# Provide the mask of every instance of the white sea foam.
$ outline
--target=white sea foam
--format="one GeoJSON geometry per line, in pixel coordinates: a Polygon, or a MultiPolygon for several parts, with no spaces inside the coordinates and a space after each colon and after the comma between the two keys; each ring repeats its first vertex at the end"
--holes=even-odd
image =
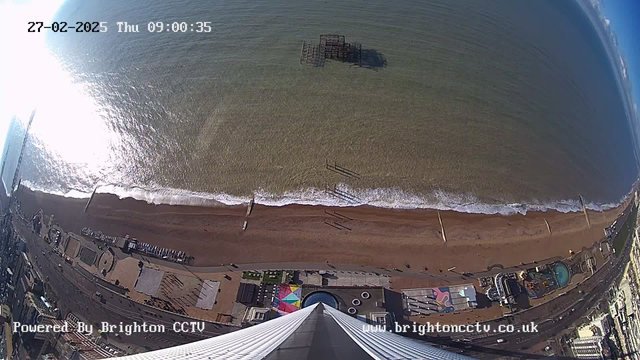
{"type": "Polygon", "coordinates": [[[35,184],[27,180],[21,180],[21,186],[24,186],[34,191],[38,191],[50,194],[71,198],[77,198],[81,199],[84,198],[88,198],[91,196],[91,192],[85,192],[80,190],[72,189],[65,191],[58,190],[56,189],[52,189],[35,184]]]}
{"type": "MultiPolygon", "coordinates": [[[[490,214],[525,214],[529,211],[540,211],[555,210],[563,213],[581,211],[580,201],[576,199],[561,200],[553,202],[541,202],[534,199],[527,203],[483,203],[471,194],[454,194],[438,190],[427,196],[421,196],[399,189],[392,188],[376,189],[353,189],[341,183],[336,189],[347,195],[341,198],[331,195],[322,189],[310,188],[278,194],[270,193],[264,190],[257,190],[253,195],[255,203],[270,206],[283,206],[292,204],[349,207],[366,205],[384,208],[403,209],[426,209],[449,210],[467,213],[490,214]]],[[[97,187],[96,193],[116,194],[120,199],[132,198],[154,204],[215,206],[220,204],[229,205],[238,205],[248,203],[253,196],[237,196],[222,193],[216,194],[169,188],[137,186],[126,187],[110,184],[97,187]]],[[[22,183],[33,190],[74,198],[88,198],[92,193],[77,190],[63,191],[53,191],[26,181],[22,183]]],[[[587,209],[600,211],[618,207],[629,195],[616,202],[604,203],[585,202],[587,209]]]]}

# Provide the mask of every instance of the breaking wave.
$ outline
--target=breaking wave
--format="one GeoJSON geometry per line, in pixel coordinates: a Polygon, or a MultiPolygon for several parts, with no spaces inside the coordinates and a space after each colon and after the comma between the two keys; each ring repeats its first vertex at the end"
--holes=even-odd
{"type": "MultiPolygon", "coordinates": [[[[465,213],[510,215],[515,214],[525,214],[530,211],[543,211],[553,210],[565,213],[581,211],[580,199],[570,199],[551,202],[541,202],[534,199],[526,203],[497,203],[493,204],[482,202],[472,194],[454,194],[438,190],[428,195],[417,195],[397,188],[367,189],[354,189],[344,184],[337,185],[335,193],[329,193],[323,189],[311,188],[275,194],[262,190],[256,190],[252,196],[236,196],[223,193],[218,194],[168,188],[139,186],[125,187],[117,185],[110,184],[99,186],[95,193],[115,194],[121,199],[132,198],[152,204],[186,205],[197,206],[239,205],[248,203],[253,197],[255,203],[270,206],[283,206],[292,204],[349,207],[365,205],[384,208],[399,209],[426,209],[449,210],[465,213]]],[[[44,189],[25,180],[24,185],[33,190],[74,198],[90,198],[91,192],[72,190],[66,192],[44,189]]],[[[616,202],[604,203],[585,202],[585,207],[590,210],[601,211],[619,207],[631,193],[616,202]]]]}

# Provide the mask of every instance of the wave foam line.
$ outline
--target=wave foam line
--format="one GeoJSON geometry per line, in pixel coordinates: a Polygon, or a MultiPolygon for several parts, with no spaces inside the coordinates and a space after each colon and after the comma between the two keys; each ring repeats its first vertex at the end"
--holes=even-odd
{"type": "MultiPolygon", "coordinates": [[[[434,209],[444,211],[449,210],[465,213],[510,215],[515,214],[525,214],[529,211],[544,211],[553,210],[565,213],[582,211],[579,199],[570,199],[551,202],[540,202],[534,199],[528,203],[491,204],[482,202],[473,195],[467,194],[455,194],[438,190],[427,196],[418,195],[396,188],[366,189],[353,189],[342,183],[336,188],[350,195],[356,201],[349,201],[330,195],[322,189],[312,188],[284,192],[283,194],[273,194],[261,189],[254,192],[254,203],[269,206],[283,206],[292,204],[343,207],[352,207],[365,205],[384,208],[399,209],[434,209]]],[[[169,188],[138,186],[124,187],[119,185],[109,184],[99,186],[95,193],[114,194],[121,199],[132,198],[152,204],[185,205],[197,206],[234,205],[246,204],[251,200],[252,196],[236,196],[224,193],[209,193],[169,188]]],[[[90,198],[91,192],[76,190],[63,191],[47,189],[24,180],[22,184],[33,190],[73,198],[90,198]]],[[[584,205],[590,210],[601,211],[618,207],[629,197],[630,193],[617,202],[601,203],[588,202],[584,205]]]]}

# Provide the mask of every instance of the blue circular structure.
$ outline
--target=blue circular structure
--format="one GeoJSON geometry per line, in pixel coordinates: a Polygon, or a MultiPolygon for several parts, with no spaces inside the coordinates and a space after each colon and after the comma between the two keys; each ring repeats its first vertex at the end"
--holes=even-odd
{"type": "Polygon", "coordinates": [[[338,309],[338,301],[335,296],[330,293],[323,291],[318,291],[310,294],[303,300],[302,307],[303,308],[310,306],[319,302],[321,302],[326,305],[338,309]]]}
{"type": "Polygon", "coordinates": [[[562,263],[557,263],[554,267],[554,271],[558,284],[559,287],[562,287],[568,284],[570,280],[570,274],[568,269],[567,266],[562,263]]]}

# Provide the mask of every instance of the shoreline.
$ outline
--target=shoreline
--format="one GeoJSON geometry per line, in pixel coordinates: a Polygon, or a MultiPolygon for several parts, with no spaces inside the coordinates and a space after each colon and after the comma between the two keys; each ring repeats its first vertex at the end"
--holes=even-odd
{"type": "Polygon", "coordinates": [[[591,226],[589,230],[582,212],[563,213],[552,211],[510,215],[495,215],[460,213],[452,211],[440,211],[448,242],[443,242],[436,210],[419,209],[409,210],[379,208],[370,206],[348,207],[334,207],[303,205],[290,205],[275,207],[256,204],[248,220],[247,231],[241,231],[247,211],[246,205],[208,207],[175,205],[154,205],[135,199],[120,199],[115,195],[97,193],[85,214],[86,199],[76,199],[32,191],[22,186],[17,196],[26,215],[30,215],[42,208],[45,214],[56,216],[53,222],[68,231],[78,232],[86,226],[109,235],[129,235],[147,243],[183,251],[195,257],[193,266],[214,266],[231,263],[325,262],[405,269],[405,264],[410,264],[412,272],[427,268],[429,272],[438,273],[454,266],[461,272],[478,272],[495,265],[507,267],[559,256],[567,258],[569,249],[577,252],[603,238],[603,228],[611,224],[630,200],[615,209],[599,212],[589,211],[591,226]],[[330,226],[334,221],[349,229],[338,230],[335,226],[330,226]],[[553,234],[548,233],[545,219],[550,225],[553,234]],[[329,215],[335,212],[345,220],[329,215]]]}
{"type": "MultiPolygon", "coordinates": [[[[102,185],[89,192],[73,190],[65,193],[42,190],[25,181],[24,186],[33,191],[74,199],[89,199],[93,193],[101,195],[113,195],[122,200],[129,198],[145,202],[150,205],[166,205],[208,207],[245,206],[251,201],[257,204],[270,207],[279,207],[296,205],[347,208],[375,207],[380,209],[401,210],[430,210],[449,211],[468,214],[505,215],[521,214],[525,215],[529,212],[539,212],[556,211],[561,213],[582,212],[582,205],[578,197],[571,199],[564,199],[548,202],[483,203],[473,195],[449,193],[441,191],[434,191],[429,198],[399,189],[391,188],[369,189],[353,189],[343,184],[338,184],[338,189],[357,198],[360,201],[350,201],[328,194],[323,189],[311,188],[295,191],[290,191],[277,195],[258,190],[252,196],[239,196],[222,193],[208,193],[172,188],[150,188],[138,186],[124,187],[113,185],[102,185]]],[[[585,202],[586,209],[593,211],[605,211],[620,207],[631,195],[637,184],[633,183],[630,191],[617,201],[607,202],[585,202]]]]}

